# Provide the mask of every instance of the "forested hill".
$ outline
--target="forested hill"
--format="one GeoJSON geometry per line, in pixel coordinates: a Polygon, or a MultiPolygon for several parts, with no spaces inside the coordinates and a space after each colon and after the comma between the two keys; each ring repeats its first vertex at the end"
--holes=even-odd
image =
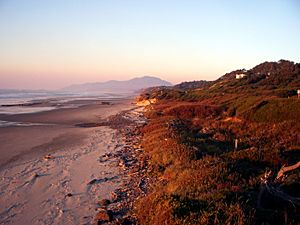
{"type": "Polygon", "coordinates": [[[241,83],[245,86],[256,87],[260,86],[267,88],[276,88],[289,86],[290,87],[298,87],[300,84],[300,64],[285,60],[281,60],[277,62],[265,62],[258,65],[249,70],[241,69],[243,70],[237,70],[226,74],[218,79],[216,82],[223,81],[232,83],[237,74],[245,74],[244,82],[241,83]]]}

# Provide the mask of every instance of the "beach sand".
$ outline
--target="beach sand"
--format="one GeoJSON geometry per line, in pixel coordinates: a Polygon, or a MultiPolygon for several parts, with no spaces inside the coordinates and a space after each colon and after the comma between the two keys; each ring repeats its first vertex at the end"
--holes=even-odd
{"type": "Polygon", "coordinates": [[[136,108],[129,100],[116,101],[111,105],[103,105],[95,102],[91,102],[78,108],[66,109],[59,109],[51,111],[30,114],[10,115],[0,115],[0,120],[23,122],[41,123],[46,125],[18,127],[0,127],[0,179],[0,224],[92,224],[97,202],[110,197],[111,192],[121,186],[123,182],[117,160],[106,162],[99,161],[99,157],[106,153],[114,153],[124,146],[123,137],[114,129],[104,126],[84,128],[74,125],[85,123],[98,123],[105,120],[110,116],[122,111],[136,108]],[[47,154],[52,154],[47,158],[47,154]]]}
{"type": "Polygon", "coordinates": [[[19,159],[23,159],[38,154],[44,154],[54,152],[67,146],[80,144],[88,135],[89,131],[75,126],[76,124],[87,123],[95,123],[104,120],[109,116],[117,113],[122,110],[132,107],[129,100],[119,100],[111,101],[111,105],[102,105],[100,101],[93,101],[89,100],[85,102],[81,102],[83,105],[77,108],[70,108],[66,109],[62,108],[50,111],[46,111],[37,113],[21,114],[10,115],[0,114],[0,120],[15,122],[36,123],[39,125],[31,126],[22,126],[0,127],[0,168],[7,163],[15,162],[19,159]]]}

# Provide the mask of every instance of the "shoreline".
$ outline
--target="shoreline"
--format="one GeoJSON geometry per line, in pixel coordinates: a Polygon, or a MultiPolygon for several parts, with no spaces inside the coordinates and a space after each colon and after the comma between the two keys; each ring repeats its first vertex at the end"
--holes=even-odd
{"type": "Polygon", "coordinates": [[[94,123],[104,120],[111,115],[117,113],[124,108],[126,109],[131,107],[130,101],[126,99],[122,100],[112,101],[110,105],[106,105],[98,104],[98,101],[88,102],[84,105],[76,108],[64,108],[34,113],[9,115],[10,114],[0,115],[0,120],[2,120],[19,123],[31,123],[39,125],[21,126],[16,126],[0,127],[0,151],[1,155],[0,164],[0,169],[12,161],[23,158],[27,154],[34,156],[33,152],[40,152],[39,155],[43,154],[52,153],[67,146],[67,144],[80,144],[88,135],[88,130],[80,128],[75,124],[82,123],[94,123]]]}

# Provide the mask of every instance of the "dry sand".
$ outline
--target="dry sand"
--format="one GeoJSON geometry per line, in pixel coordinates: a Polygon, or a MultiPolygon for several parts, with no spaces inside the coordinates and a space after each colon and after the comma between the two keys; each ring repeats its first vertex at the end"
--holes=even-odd
{"type": "Polygon", "coordinates": [[[10,121],[21,121],[52,124],[26,127],[12,127],[0,128],[0,161],[1,165],[0,172],[0,224],[91,224],[97,207],[97,201],[102,199],[109,198],[110,193],[122,184],[117,161],[103,162],[98,161],[100,155],[117,151],[124,145],[123,140],[116,130],[104,126],[89,128],[80,128],[73,125],[80,123],[93,123],[102,120],[123,110],[133,108],[129,101],[123,101],[107,106],[91,103],[76,109],[60,109],[52,111],[23,115],[0,116],[0,119],[10,121]],[[43,158],[51,152],[50,159],[43,158]],[[95,182],[89,183],[93,178],[95,182]]]}

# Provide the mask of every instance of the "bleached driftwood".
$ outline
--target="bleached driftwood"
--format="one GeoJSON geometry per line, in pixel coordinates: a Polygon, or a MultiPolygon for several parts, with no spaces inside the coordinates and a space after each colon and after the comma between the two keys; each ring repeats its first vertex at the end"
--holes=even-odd
{"type": "Polygon", "coordinates": [[[295,164],[291,166],[283,166],[278,173],[276,179],[277,180],[283,177],[286,172],[294,170],[300,167],[300,161],[295,164]]]}
{"type": "MultiPolygon", "coordinates": [[[[294,206],[300,207],[300,198],[297,198],[290,195],[282,191],[278,185],[275,185],[274,181],[270,180],[272,172],[270,171],[266,171],[264,175],[261,179],[261,182],[260,191],[258,195],[258,199],[257,204],[258,208],[261,208],[261,204],[262,198],[264,192],[267,192],[274,197],[290,204],[294,206]]],[[[285,173],[296,169],[300,167],[300,161],[295,164],[291,166],[283,166],[278,173],[276,179],[277,180],[283,177],[285,173]]]]}

